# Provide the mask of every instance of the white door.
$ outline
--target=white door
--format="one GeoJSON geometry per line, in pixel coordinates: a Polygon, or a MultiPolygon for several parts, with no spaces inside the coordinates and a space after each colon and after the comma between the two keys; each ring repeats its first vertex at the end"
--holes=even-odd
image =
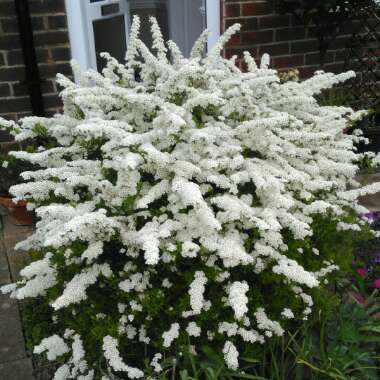
{"type": "Polygon", "coordinates": [[[165,39],[171,39],[177,43],[186,57],[188,55],[194,42],[207,26],[211,33],[208,43],[208,49],[214,44],[219,36],[219,12],[220,0],[65,0],[68,19],[72,56],[84,68],[93,68],[100,71],[104,66],[104,60],[98,55],[105,50],[122,62],[124,58],[128,39],[128,31],[133,15],[138,14],[141,20],[141,38],[149,46],[151,42],[149,16],[157,17],[165,39]]]}

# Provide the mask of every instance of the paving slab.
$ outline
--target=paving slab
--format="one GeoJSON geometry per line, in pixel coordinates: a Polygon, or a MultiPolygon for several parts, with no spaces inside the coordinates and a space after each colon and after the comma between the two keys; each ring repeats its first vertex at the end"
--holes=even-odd
{"type": "MultiPolygon", "coordinates": [[[[31,359],[27,356],[17,300],[9,299],[9,295],[4,295],[0,293],[0,380],[34,380],[33,367],[31,359]]],[[[12,282],[18,277],[18,273],[25,263],[25,254],[21,254],[14,249],[14,245],[18,242],[24,239],[32,233],[32,227],[18,227],[10,223],[4,213],[0,213],[0,286],[12,282]],[[14,271],[11,274],[10,270],[14,271]]]]}
{"type": "MultiPolygon", "coordinates": [[[[0,362],[2,363],[19,359],[25,358],[26,356],[25,346],[19,314],[18,306],[15,300],[10,299],[8,295],[0,294],[0,362]]],[[[1,375],[0,379],[2,379],[1,375]]]]}
{"type": "Polygon", "coordinates": [[[1,236],[0,239],[0,286],[11,282],[11,279],[9,269],[6,252],[5,247],[2,241],[1,236]]]}
{"type": "Polygon", "coordinates": [[[28,253],[23,251],[15,250],[14,248],[17,243],[24,240],[33,233],[33,226],[16,226],[10,222],[9,217],[3,217],[3,243],[5,247],[7,254],[7,258],[10,270],[12,281],[15,281],[19,279],[19,273],[21,269],[27,265],[30,261],[30,257],[28,253]]]}
{"type": "Polygon", "coordinates": [[[30,359],[24,358],[26,359],[17,360],[5,363],[0,363],[0,379],[9,380],[34,380],[32,363],[31,363],[30,359]]]}
{"type": "MultiPolygon", "coordinates": [[[[362,197],[359,198],[359,203],[363,206],[365,207],[372,212],[380,211],[380,192],[373,195],[369,195],[362,197]]],[[[369,185],[378,182],[380,182],[380,172],[375,174],[361,175],[356,178],[358,182],[359,182],[363,185],[369,185]]]]}

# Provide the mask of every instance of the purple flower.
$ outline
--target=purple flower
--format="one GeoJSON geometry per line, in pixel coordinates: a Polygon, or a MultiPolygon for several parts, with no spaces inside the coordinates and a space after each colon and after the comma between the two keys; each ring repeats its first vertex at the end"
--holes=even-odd
{"type": "Polygon", "coordinates": [[[367,220],[370,224],[374,222],[379,218],[380,214],[379,212],[371,212],[369,213],[363,214],[362,217],[367,220]]]}
{"type": "Polygon", "coordinates": [[[366,268],[357,268],[356,271],[361,277],[365,277],[365,276],[367,272],[366,268]]]}
{"type": "Polygon", "coordinates": [[[378,278],[374,280],[373,283],[373,287],[379,289],[380,287],[380,278],[378,278]]]}

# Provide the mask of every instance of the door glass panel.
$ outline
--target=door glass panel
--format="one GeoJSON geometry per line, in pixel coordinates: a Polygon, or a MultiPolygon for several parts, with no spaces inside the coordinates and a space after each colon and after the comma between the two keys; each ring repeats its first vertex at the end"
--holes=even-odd
{"type": "Polygon", "coordinates": [[[141,40],[150,48],[152,47],[152,38],[150,30],[150,25],[149,18],[152,16],[156,18],[160,26],[163,37],[165,41],[169,39],[169,31],[168,8],[168,0],[129,0],[130,8],[130,15],[132,20],[134,15],[139,15],[141,24],[140,35],[141,40]]]}
{"type": "Polygon", "coordinates": [[[150,48],[152,45],[152,41],[150,29],[149,17],[154,16],[160,25],[164,40],[172,39],[178,45],[185,56],[188,56],[194,43],[206,26],[205,23],[205,0],[129,0],[129,5],[131,21],[134,15],[139,15],[141,22],[141,29],[140,36],[144,43],[150,48]]]}
{"type": "Polygon", "coordinates": [[[104,68],[106,63],[104,59],[100,57],[100,52],[108,52],[112,56],[122,62],[124,62],[126,47],[126,39],[125,20],[124,15],[119,15],[111,18],[101,19],[93,21],[93,25],[97,68],[99,72],[104,68]]]}
{"type": "Polygon", "coordinates": [[[206,27],[205,16],[205,0],[169,0],[170,8],[170,31],[171,39],[178,45],[185,56],[189,56],[192,47],[194,43],[206,27]]]}

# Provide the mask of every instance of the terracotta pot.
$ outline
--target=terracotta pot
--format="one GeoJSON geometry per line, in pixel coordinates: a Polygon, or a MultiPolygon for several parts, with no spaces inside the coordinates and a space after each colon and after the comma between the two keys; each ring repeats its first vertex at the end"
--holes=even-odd
{"type": "Polygon", "coordinates": [[[15,204],[11,198],[4,197],[0,197],[0,204],[7,208],[10,221],[14,224],[19,226],[26,225],[33,225],[33,216],[32,212],[31,212],[26,209],[26,201],[20,201],[15,204]]]}

